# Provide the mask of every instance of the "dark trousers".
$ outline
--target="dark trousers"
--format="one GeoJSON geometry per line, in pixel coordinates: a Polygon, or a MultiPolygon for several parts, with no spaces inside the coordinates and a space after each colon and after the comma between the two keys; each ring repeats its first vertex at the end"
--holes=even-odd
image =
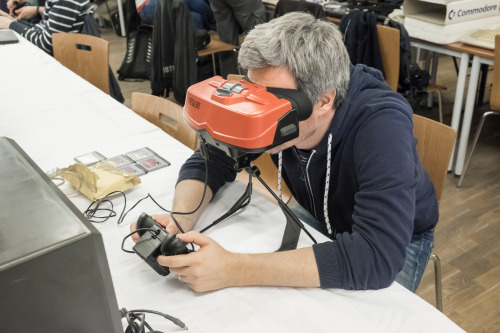
{"type": "MultiPolygon", "coordinates": [[[[239,34],[248,32],[256,25],[264,22],[265,16],[265,7],[260,0],[210,0],[210,4],[216,21],[217,31],[221,41],[235,45],[239,45],[239,34]]],[[[219,55],[220,74],[225,77],[229,74],[234,74],[238,73],[237,64],[237,56],[235,52],[224,52],[219,55]]]]}

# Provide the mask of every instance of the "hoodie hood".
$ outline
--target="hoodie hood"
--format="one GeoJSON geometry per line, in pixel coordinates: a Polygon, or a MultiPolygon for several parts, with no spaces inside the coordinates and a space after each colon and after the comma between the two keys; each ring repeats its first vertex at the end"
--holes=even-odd
{"type": "MultiPolygon", "coordinates": [[[[327,153],[328,134],[332,134],[332,139],[331,146],[334,147],[341,141],[345,134],[345,132],[351,128],[350,124],[362,118],[367,118],[374,113],[389,107],[394,108],[397,104],[397,109],[406,110],[411,110],[411,108],[403,97],[394,93],[390,87],[385,82],[383,75],[379,70],[360,64],[353,66],[351,63],[350,70],[351,74],[350,81],[346,95],[343,102],[337,110],[336,110],[329,129],[319,144],[315,149],[318,154],[322,155],[327,153]],[[403,103],[405,107],[401,107],[403,103]]],[[[412,113],[408,112],[408,117],[412,118],[412,113]]]]}

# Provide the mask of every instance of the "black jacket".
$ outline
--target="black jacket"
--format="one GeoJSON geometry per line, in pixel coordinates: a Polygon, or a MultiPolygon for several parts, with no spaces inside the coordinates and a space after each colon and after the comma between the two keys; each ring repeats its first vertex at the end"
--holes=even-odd
{"type": "Polygon", "coordinates": [[[378,69],[384,74],[384,69],[379,45],[376,24],[377,26],[377,14],[370,12],[352,11],[342,19],[340,24],[339,29],[344,36],[344,43],[348,51],[351,62],[355,65],[358,64],[363,64],[378,69]]]}
{"type": "Polygon", "coordinates": [[[185,96],[188,87],[197,82],[197,70],[196,63],[197,53],[195,45],[195,29],[190,17],[188,5],[183,2],[168,0],[158,0],[154,23],[153,35],[152,66],[151,87],[153,95],[162,96],[168,95],[170,88],[174,90],[175,98],[179,103],[184,104],[185,96]]]}

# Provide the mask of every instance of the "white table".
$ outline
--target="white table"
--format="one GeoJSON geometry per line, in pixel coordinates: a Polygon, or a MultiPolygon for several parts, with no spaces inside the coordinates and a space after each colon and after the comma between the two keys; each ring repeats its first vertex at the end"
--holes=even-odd
{"type": "Polygon", "coordinates": [[[479,55],[474,55],[471,69],[469,82],[463,119],[462,129],[461,130],[455,170],[455,175],[461,176],[463,170],[467,151],[472,117],[475,105],[476,95],[481,65],[486,64],[492,66],[494,62],[493,59],[483,57],[479,55]]]}
{"type": "MultiPolygon", "coordinates": [[[[463,170],[466,155],[471,124],[471,120],[475,104],[476,93],[479,77],[481,64],[493,65],[493,51],[472,46],[459,42],[443,45],[417,40],[412,40],[411,45],[417,48],[427,50],[433,52],[460,58],[460,64],[456,89],[456,93],[454,102],[451,127],[455,129],[459,134],[458,147],[456,145],[456,158],[454,172],[456,176],[460,176],[463,170]],[[468,87],[464,112],[464,117],[461,127],[460,120],[463,100],[465,93],[465,86],[470,56],[473,57],[468,87]]],[[[453,157],[450,163],[449,170],[453,169],[453,157]]],[[[455,148],[452,155],[455,156],[455,148]]],[[[433,76],[437,75],[434,71],[433,76]]]]}
{"type": "MultiPolygon", "coordinates": [[[[150,201],[145,201],[127,216],[123,224],[118,225],[115,218],[96,226],[102,233],[119,306],[129,309],[142,308],[158,310],[178,317],[188,325],[190,332],[449,332],[464,332],[435,308],[396,283],[385,289],[373,291],[352,291],[312,288],[284,288],[262,287],[232,288],[198,294],[172,276],[160,277],[136,255],[122,252],[120,248],[122,239],[129,231],[128,226],[141,212],[156,213],[160,210],[150,201]]],[[[173,164],[143,176],[141,184],[127,192],[128,207],[150,192],[161,203],[169,207],[172,200],[173,189],[181,163],[192,153],[188,149],[111,98],[67,70],[54,60],[21,38],[21,42],[16,45],[0,46],[0,61],[12,65],[0,67],[0,135],[14,139],[43,170],[71,165],[74,156],[96,150],[110,157],[147,145],[173,164]]],[[[235,216],[206,232],[228,250],[239,252],[266,252],[278,249],[286,220],[280,210],[258,194],[254,194],[251,204],[235,216]]],[[[245,188],[242,184],[236,183],[230,185],[218,194],[196,228],[200,229],[215,217],[224,213],[245,188]]],[[[162,318],[147,314],[147,319],[154,328],[168,332],[179,328],[162,318]]],[[[65,185],[62,189],[80,210],[84,210],[91,202],[65,185]]],[[[121,211],[124,202],[120,196],[113,199],[117,212],[121,211]]],[[[309,246],[311,241],[302,235],[298,246],[309,246]]],[[[318,240],[326,240],[323,236],[311,230],[318,240]]],[[[132,247],[130,240],[125,246],[132,247]]]]}

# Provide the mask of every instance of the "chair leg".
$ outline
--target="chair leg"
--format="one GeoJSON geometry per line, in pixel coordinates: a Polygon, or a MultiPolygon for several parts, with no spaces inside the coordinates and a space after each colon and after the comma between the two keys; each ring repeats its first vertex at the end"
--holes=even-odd
{"type": "Polygon", "coordinates": [[[440,89],[437,89],[436,91],[438,95],[438,101],[439,115],[439,119],[440,123],[443,123],[443,118],[442,101],[442,94],[440,89]]]}
{"type": "Polygon", "coordinates": [[[118,34],[117,31],[117,30],[113,22],[112,14],[111,13],[107,0],[104,0],[104,3],[105,5],[109,16],[110,22],[115,33],[118,34]]]}
{"type": "Polygon", "coordinates": [[[500,113],[493,111],[487,111],[489,112],[485,112],[481,118],[478,128],[477,128],[473,143],[470,151],[465,163],[464,168],[457,184],[457,187],[460,188],[461,186],[470,162],[475,148],[480,134],[486,118],[490,115],[500,115],[500,113]]]}
{"type": "Polygon", "coordinates": [[[212,63],[213,75],[215,76],[217,75],[216,72],[215,54],[213,53],[211,54],[212,58],[212,63]]]}
{"type": "Polygon", "coordinates": [[[430,257],[430,259],[434,262],[435,278],[435,285],[436,303],[436,307],[439,311],[443,312],[442,295],[442,286],[441,267],[441,263],[439,257],[433,253],[432,253],[430,257]]]}

